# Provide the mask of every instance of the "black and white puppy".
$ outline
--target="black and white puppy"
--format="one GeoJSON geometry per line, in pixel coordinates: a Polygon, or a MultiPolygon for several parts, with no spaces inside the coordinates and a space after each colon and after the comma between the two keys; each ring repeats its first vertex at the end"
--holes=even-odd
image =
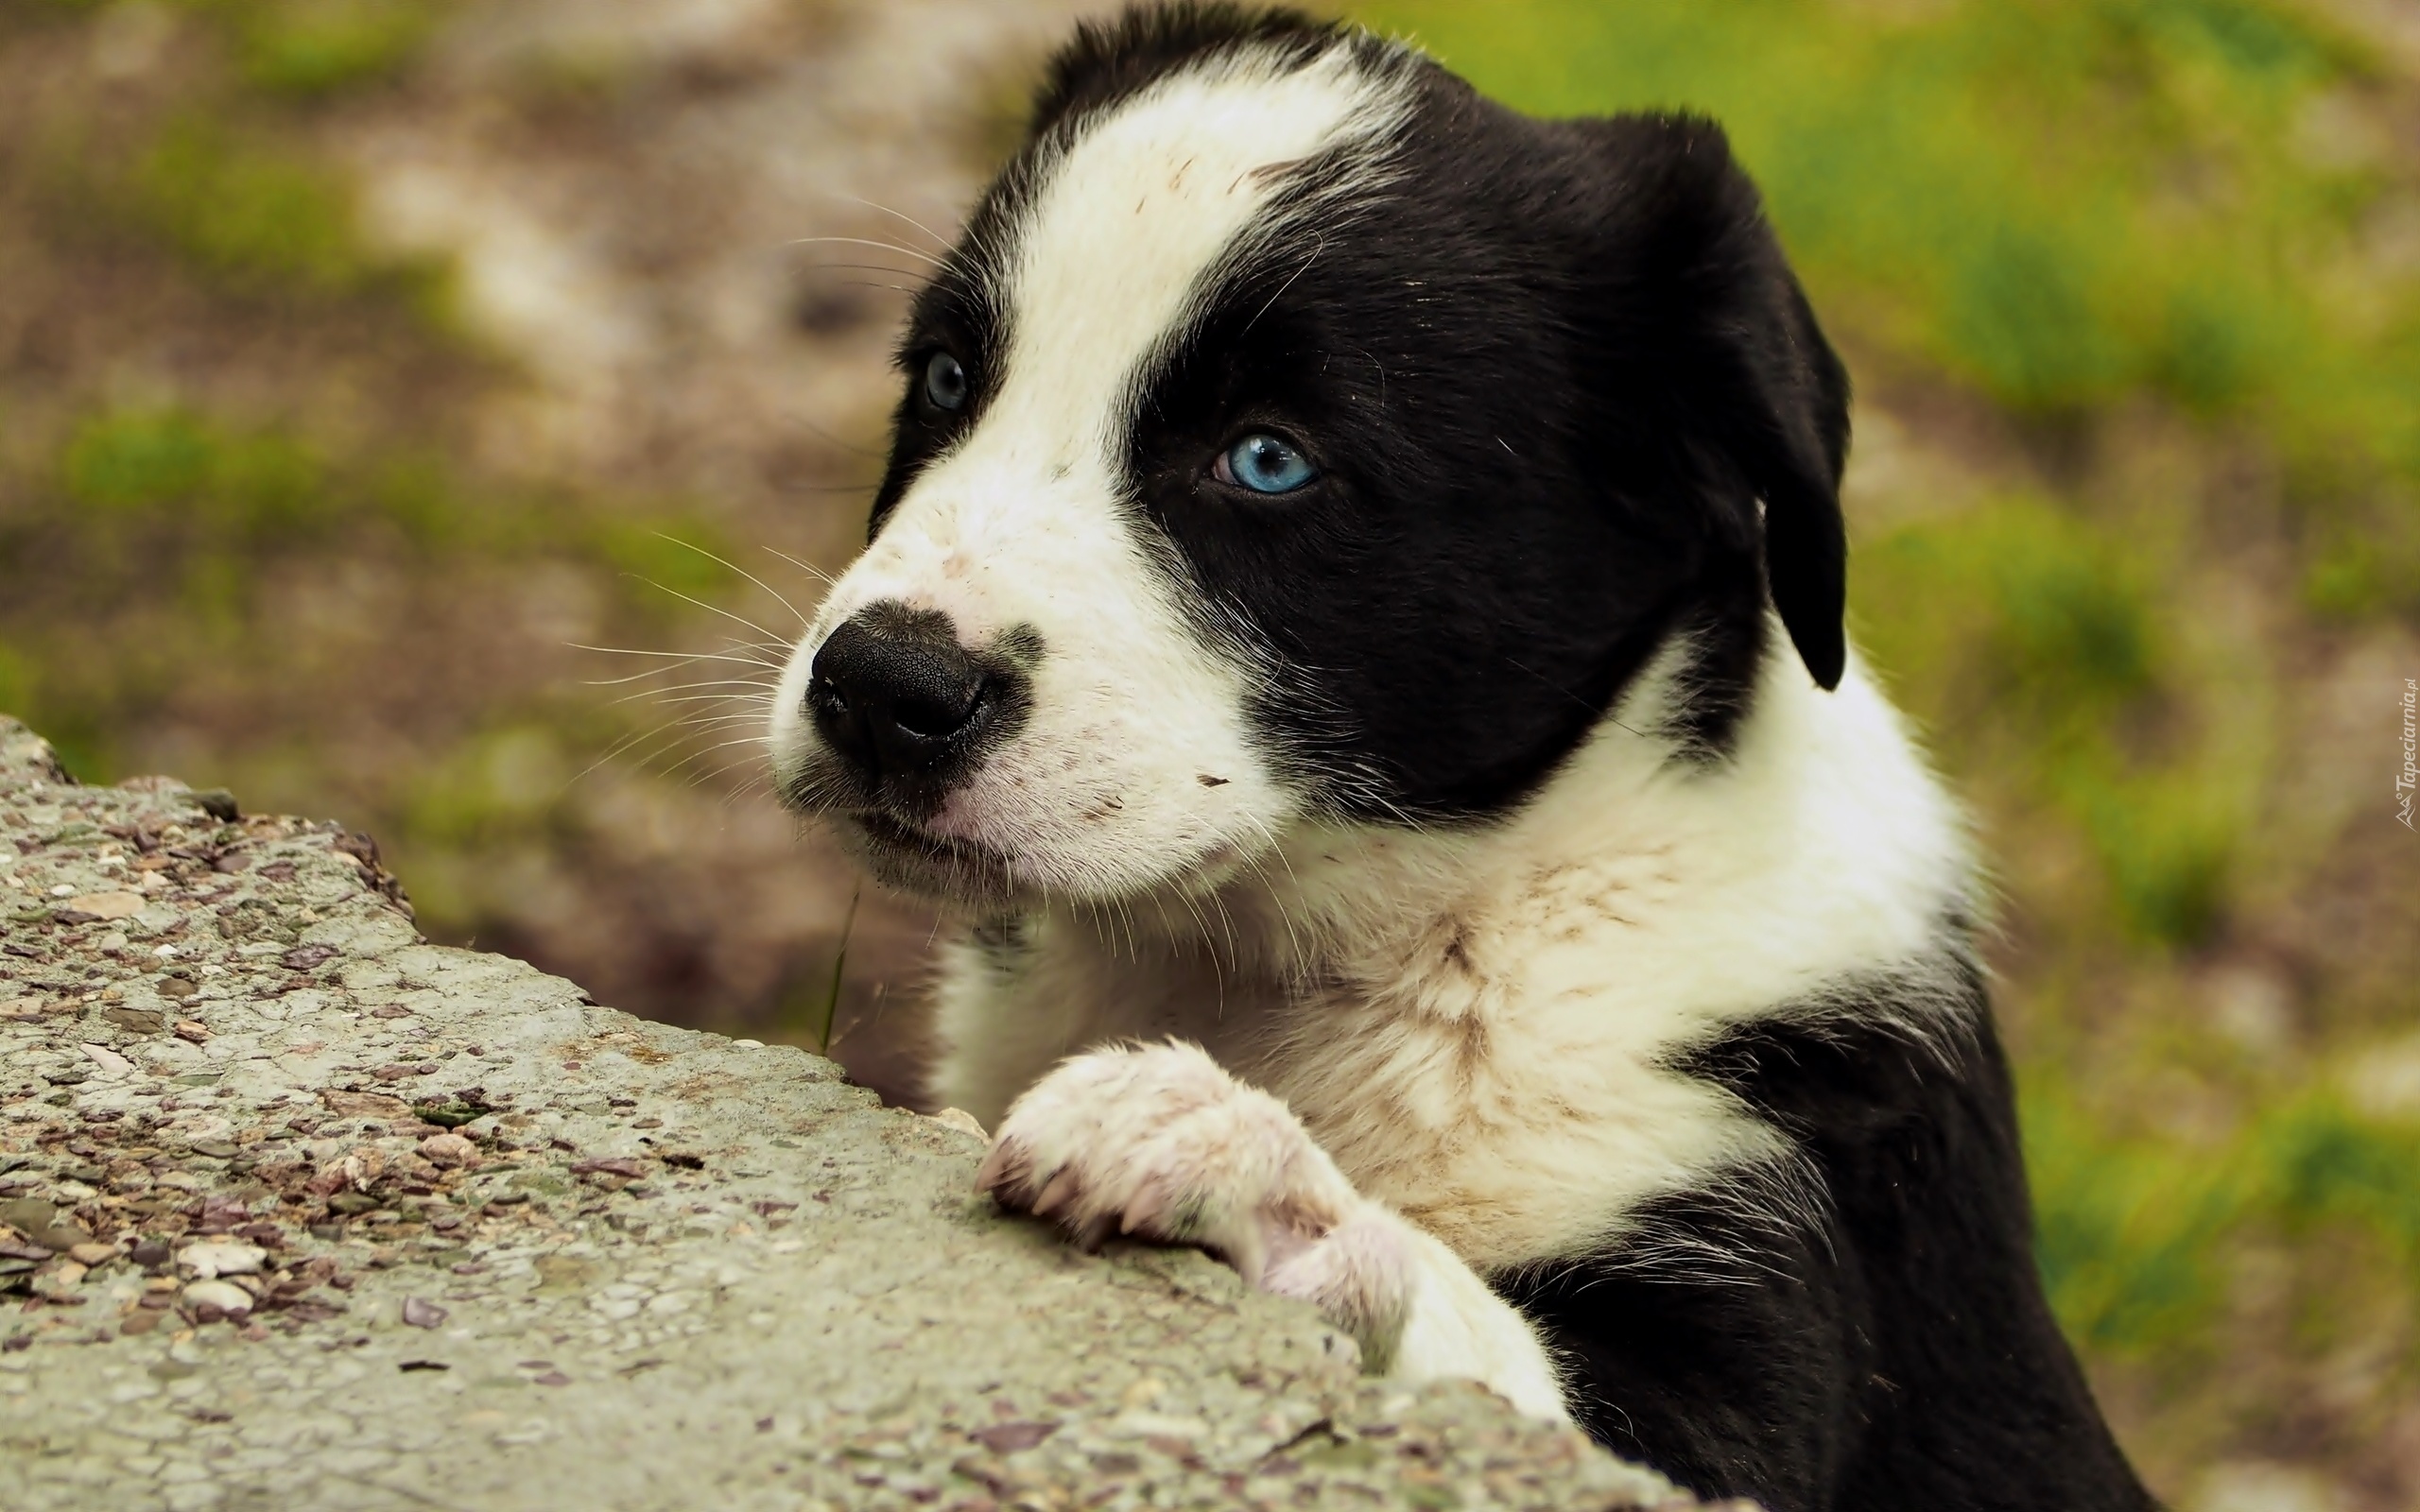
{"type": "Polygon", "coordinates": [[[877,876],[965,914],[941,985],[939,1095],[997,1128],[983,1184],[1089,1242],[1117,1230],[1210,1248],[1262,1288],[1316,1302],[1398,1378],[1472,1377],[1708,1494],[1749,1494],[1774,1509],[2139,1508],[2150,1503],[2105,1429],[2039,1290],[2008,1076],[1967,932],[1972,885],[1959,818],[1842,637],[1846,382],[1718,129],[1684,115],[1539,122],[1498,108],[1407,46],[1288,15],[1207,7],[1147,10],[1081,33],[1053,64],[1027,141],[913,307],[892,455],[864,556],[839,579],[787,667],[769,736],[781,791],[836,824],[877,876]]]}

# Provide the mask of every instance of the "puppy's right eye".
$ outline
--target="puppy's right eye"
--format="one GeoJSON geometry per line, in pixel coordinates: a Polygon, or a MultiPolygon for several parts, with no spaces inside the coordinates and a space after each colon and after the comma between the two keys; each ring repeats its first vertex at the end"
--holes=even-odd
{"type": "Polygon", "coordinates": [[[1211,472],[1216,480],[1264,494],[1288,494],[1318,479],[1318,470],[1299,449],[1280,438],[1257,432],[1239,440],[1214,460],[1211,472]]]}
{"type": "Polygon", "coordinates": [[[966,372],[957,359],[946,352],[937,352],[926,362],[924,377],[924,393],[926,401],[936,408],[947,412],[956,412],[965,404],[970,386],[966,372]]]}

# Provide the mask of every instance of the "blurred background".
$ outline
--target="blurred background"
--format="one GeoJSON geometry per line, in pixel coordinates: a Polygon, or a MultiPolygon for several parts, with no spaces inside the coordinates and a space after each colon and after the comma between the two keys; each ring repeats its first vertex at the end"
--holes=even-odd
{"type": "MultiPolygon", "coordinates": [[[[0,0],[0,707],[30,720],[92,782],[158,771],[375,833],[434,937],[522,954],[636,1012],[834,1050],[861,1079],[912,1103],[926,917],[869,894],[764,796],[752,740],[769,663],[860,536],[894,385],[882,365],[908,287],[1011,142],[1038,60],[1084,5],[1041,0],[0,0]]],[[[2420,5],[2411,0],[1495,0],[1354,10],[1420,39],[1494,94],[1542,113],[1685,104],[1723,117],[1859,387],[1851,479],[1853,625],[1973,808],[2002,897],[1992,953],[2018,1059],[2050,1290],[2123,1435],[2161,1496],[2192,1512],[2351,1512],[2420,1506],[2420,840],[2395,818],[2404,691],[2420,673],[2420,5]]]]}

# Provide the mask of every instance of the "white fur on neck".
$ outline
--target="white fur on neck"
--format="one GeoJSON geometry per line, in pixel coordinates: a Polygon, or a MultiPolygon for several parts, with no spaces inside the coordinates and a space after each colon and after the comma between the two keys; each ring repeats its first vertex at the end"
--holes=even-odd
{"type": "Polygon", "coordinates": [[[1707,765],[1681,761],[1656,730],[1674,683],[1668,656],[1524,810],[1491,826],[1422,830],[1305,824],[1279,837],[1276,850],[1206,898],[1141,900],[1119,918],[1043,916],[1012,966],[967,950],[948,971],[942,995],[942,1095],[988,1120],[1060,1057],[1122,1036],[1185,1035],[1288,1102],[1358,1188],[1424,1225],[1481,1270],[1585,1251],[1619,1235],[1626,1211],[1729,1170],[1788,1160],[1780,1137],[1715,1087],[1667,1069],[1672,1052],[1814,996],[1829,984],[1916,960],[1937,948],[1945,916],[1965,902],[1966,854],[1959,818],[1856,658],[1835,692],[1815,689],[1778,632],[1731,758],[1707,765]]]}

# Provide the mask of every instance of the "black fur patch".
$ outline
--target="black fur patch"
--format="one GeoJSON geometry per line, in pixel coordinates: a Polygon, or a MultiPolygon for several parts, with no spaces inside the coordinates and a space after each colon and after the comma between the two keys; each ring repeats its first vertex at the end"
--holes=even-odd
{"type": "MultiPolygon", "coordinates": [[[[1364,195],[1346,182],[1303,191],[1321,202],[1229,276],[1147,389],[1132,441],[1132,488],[1139,510],[1174,543],[1198,593],[1258,632],[1275,669],[1253,713],[1314,789],[1353,818],[1496,813],[1529,796],[1599,724],[1660,644],[1684,628],[1699,637],[1684,737],[1692,749],[1723,749],[1761,657],[1764,601],[1756,499],[1775,521],[1813,512],[1837,539],[1836,468],[1845,431],[1845,387],[1717,129],[1687,118],[1545,127],[1486,103],[1443,73],[1429,73],[1383,188],[1364,195]],[[1320,465],[1322,479],[1300,492],[1265,498],[1208,478],[1205,460],[1255,429],[1285,436],[1320,465]]],[[[1777,594],[1829,602],[1794,617],[1822,681],[1841,671],[1838,553],[1826,563],[1776,554],[1769,568],[1777,594]]]]}
{"type": "Polygon", "coordinates": [[[1786,1016],[1744,1028],[1695,1053],[1682,1069],[1721,1084],[1787,1133],[1809,1163],[1765,1193],[1701,1193],[1662,1200],[1635,1215],[1637,1239],[1608,1254],[1497,1280],[1499,1291],[1537,1320],[1575,1374],[1572,1407],[1594,1436],[1707,1496],[1752,1496],[1772,1511],[2005,1508],[2005,1512],[2138,1512],[2152,1505],[2108,1433],[2040,1290],[2007,1068],[1973,967],[1954,963],[1942,981],[1880,987],[1794,1022],[1786,1016]],[[1929,1021],[1940,1026],[1919,1036],[1893,1024],[1929,1021]],[[1960,999],[1945,1020],[1944,984],[1960,999]]]}

